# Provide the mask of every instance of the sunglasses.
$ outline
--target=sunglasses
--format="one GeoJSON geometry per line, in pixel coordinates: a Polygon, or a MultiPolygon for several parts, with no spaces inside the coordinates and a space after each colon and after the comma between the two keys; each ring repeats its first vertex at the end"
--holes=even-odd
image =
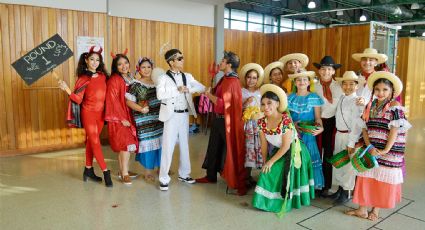
{"type": "Polygon", "coordinates": [[[184,60],[184,57],[182,56],[177,58],[174,60],[180,61],[184,60]]]}

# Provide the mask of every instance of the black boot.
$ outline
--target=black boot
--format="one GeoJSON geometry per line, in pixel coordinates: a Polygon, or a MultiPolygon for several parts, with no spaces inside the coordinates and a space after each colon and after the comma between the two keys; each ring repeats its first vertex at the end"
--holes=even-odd
{"type": "Polygon", "coordinates": [[[337,205],[341,205],[347,203],[349,200],[349,191],[347,190],[342,190],[338,198],[338,199],[335,200],[334,204],[337,205]]]}
{"type": "Polygon", "coordinates": [[[344,189],[340,186],[339,186],[337,191],[334,193],[328,196],[326,197],[328,198],[332,198],[330,199],[336,200],[338,199],[340,195],[343,190],[344,189]]]}
{"type": "Polygon", "coordinates": [[[112,187],[113,185],[111,178],[110,171],[111,170],[105,170],[107,171],[103,171],[105,183],[106,188],[107,187],[112,187]]]}
{"type": "Polygon", "coordinates": [[[91,181],[92,180],[96,182],[102,182],[102,178],[95,175],[93,167],[89,168],[85,167],[83,174],[83,179],[86,183],[90,177],[91,181]]]}

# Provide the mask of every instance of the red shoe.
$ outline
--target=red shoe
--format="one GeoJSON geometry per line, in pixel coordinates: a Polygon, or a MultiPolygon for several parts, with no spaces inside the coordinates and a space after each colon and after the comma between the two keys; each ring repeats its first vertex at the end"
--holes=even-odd
{"type": "Polygon", "coordinates": [[[196,179],[196,182],[199,183],[215,183],[218,181],[214,180],[211,180],[207,178],[207,176],[204,177],[196,179]]]}

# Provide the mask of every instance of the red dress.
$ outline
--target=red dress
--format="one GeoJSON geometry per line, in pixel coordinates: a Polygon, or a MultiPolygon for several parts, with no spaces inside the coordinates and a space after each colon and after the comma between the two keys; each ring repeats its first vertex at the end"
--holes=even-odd
{"type": "Polygon", "coordinates": [[[136,129],[133,123],[133,120],[130,113],[130,108],[126,105],[125,98],[125,94],[128,90],[128,86],[122,76],[113,73],[107,83],[106,100],[105,120],[108,122],[108,130],[109,140],[112,150],[115,152],[125,151],[134,152],[137,150],[138,143],[136,133],[136,129]],[[126,127],[121,122],[125,120],[131,123],[130,127],[126,127]]]}

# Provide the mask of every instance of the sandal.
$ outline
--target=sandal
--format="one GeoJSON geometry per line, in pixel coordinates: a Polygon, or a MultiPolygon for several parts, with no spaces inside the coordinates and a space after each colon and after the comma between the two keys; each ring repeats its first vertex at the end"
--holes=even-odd
{"type": "Polygon", "coordinates": [[[356,210],[349,210],[344,212],[346,215],[358,217],[364,219],[368,219],[368,215],[367,213],[363,214],[359,213],[358,212],[357,208],[356,210]]]}
{"type": "Polygon", "coordinates": [[[145,180],[149,182],[153,182],[151,183],[155,182],[155,177],[153,175],[149,174],[148,174],[144,176],[145,180]]]}
{"type": "Polygon", "coordinates": [[[379,215],[372,211],[370,212],[369,213],[367,219],[373,221],[375,221],[379,219],[379,215]]]}

